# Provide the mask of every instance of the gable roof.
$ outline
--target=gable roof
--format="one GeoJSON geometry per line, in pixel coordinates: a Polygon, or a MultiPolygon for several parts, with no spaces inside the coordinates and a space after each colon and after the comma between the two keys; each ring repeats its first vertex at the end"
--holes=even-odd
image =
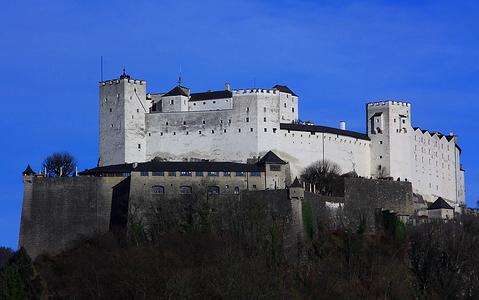
{"type": "Polygon", "coordinates": [[[272,88],[277,90],[278,90],[278,91],[290,94],[293,96],[297,96],[292,90],[285,85],[276,85],[272,88]]]}
{"type": "Polygon", "coordinates": [[[264,163],[273,164],[286,164],[286,162],[277,156],[274,152],[270,151],[269,151],[257,162],[260,164],[266,164],[264,163]]]}
{"type": "Polygon", "coordinates": [[[189,101],[197,101],[212,100],[217,99],[232,98],[233,95],[231,91],[226,90],[223,90],[219,91],[212,91],[197,93],[192,93],[189,101]]]}
{"type": "Polygon", "coordinates": [[[308,132],[317,132],[334,134],[351,137],[364,140],[371,140],[367,134],[351,131],[338,129],[336,128],[323,126],[313,125],[298,124],[286,123],[280,123],[280,129],[284,130],[288,130],[308,132]]]}
{"type": "Polygon", "coordinates": [[[428,210],[441,209],[455,209],[447,203],[442,197],[439,197],[437,200],[428,207],[428,210]]]}
{"type": "Polygon", "coordinates": [[[32,169],[30,165],[28,163],[28,166],[26,168],[22,173],[22,175],[26,176],[29,175],[34,175],[35,173],[32,169]]]}
{"type": "Polygon", "coordinates": [[[295,188],[293,187],[302,187],[302,186],[298,178],[296,177],[291,186],[291,187],[295,188]]]}
{"type": "Polygon", "coordinates": [[[165,94],[164,94],[160,97],[175,96],[184,96],[188,97],[190,93],[189,89],[180,85],[176,86],[171,90],[165,94]]]}

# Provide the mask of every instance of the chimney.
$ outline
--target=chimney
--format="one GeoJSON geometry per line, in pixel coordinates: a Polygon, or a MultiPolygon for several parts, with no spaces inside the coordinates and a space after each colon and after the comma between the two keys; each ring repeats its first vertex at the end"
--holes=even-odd
{"type": "Polygon", "coordinates": [[[340,121],[339,124],[339,129],[342,130],[346,130],[346,122],[344,121],[340,121]]]}
{"type": "Polygon", "coordinates": [[[231,86],[228,82],[226,83],[225,84],[225,90],[227,91],[231,91],[231,86]]]}

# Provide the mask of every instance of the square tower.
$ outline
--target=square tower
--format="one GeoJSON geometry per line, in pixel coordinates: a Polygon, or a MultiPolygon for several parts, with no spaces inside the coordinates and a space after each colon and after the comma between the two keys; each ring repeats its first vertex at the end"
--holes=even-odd
{"type": "Polygon", "coordinates": [[[413,178],[413,163],[414,159],[413,152],[413,132],[411,124],[411,106],[409,103],[397,101],[386,101],[380,102],[368,103],[366,108],[367,112],[367,121],[368,135],[371,140],[371,175],[376,178],[381,177],[391,177],[395,179],[410,180],[413,178]]]}
{"type": "Polygon", "coordinates": [[[146,98],[146,81],[133,79],[124,72],[118,79],[100,82],[99,87],[99,114],[100,118],[99,135],[99,163],[101,166],[145,161],[146,157],[145,128],[145,114],[149,108],[146,98]]]}

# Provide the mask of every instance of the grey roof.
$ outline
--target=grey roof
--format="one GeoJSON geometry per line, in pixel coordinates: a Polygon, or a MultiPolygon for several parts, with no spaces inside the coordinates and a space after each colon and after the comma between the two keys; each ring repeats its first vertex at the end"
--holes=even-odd
{"type": "Polygon", "coordinates": [[[79,175],[87,175],[108,174],[121,174],[130,173],[133,169],[133,164],[129,163],[130,164],[121,164],[105,166],[98,167],[90,169],[86,169],[86,170],[79,173],[79,175]]]}
{"type": "Polygon", "coordinates": [[[133,164],[125,164],[99,167],[88,169],[78,174],[81,175],[91,175],[114,174],[125,174],[133,172],[167,172],[171,171],[214,172],[259,172],[264,170],[264,165],[256,164],[239,163],[229,162],[213,162],[205,161],[193,162],[171,161],[164,162],[160,161],[149,161],[151,162],[138,163],[136,167],[133,167],[133,164]]]}
{"type": "Polygon", "coordinates": [[[278,91],[290,94],[294,96],[297,96],[292,90],[285,85],[276,85],[272,88],[277,90],[278,90],[278,91]]]}
{"type": "Polygon", "coordinates": [[[280,123],[280,129],[287,130],[299,131],[308,132],[317,132],[334,134],[351,137],[364,140],[371,140],[367,134],[351,131],[338,129],[336,128],[323,126],[313,125],[298,124],[286,123],[280,123]]]}
{"type": "Polygon", "coordinates": [[[298,178],[296,177],[291,186],[292,187],[302,187],[302,186],[298,178]]]}
{"type": "Polygon", "coordinates": [[[274,152],[270,151],[268,151],[259,161],[258,163],[261,164],[267,163],[272,164],[286,164],[286,162],[277,156],[274,152]]]}
{"type": "Polygon", "coordinates": [[[212,91],[197,93],[192,93],[189,101],[199,101],[210,100],[219,99],[232,98],[233,95],[231,91],[226,90],[223,90],[219,91],[212,91]]]}
{"type": "Polygon", "coordinates": [[[428,210],[441,209],[455,209],[447,203],[443,198],[439,197],[437,200],[428,207],[428,210]]]}
{"type": "Polygon", "coordinates": [[[139,172],[154,171],[193,171],[216,172],[224,171],[229,172],[249,172],[262,171],[264,168],[258,164],[237,163],[233,162],[211,162],[207,161],[191,162],[172,162],[150,161],[152,162],[140,163],[133,171],[139,172]]]}
{"type": "Polygon", "coordinates": [[[32,169],[30,165],[28,165],[24,171],[23,170],[22,175],[34,175],[35,173],[32,169]]]}
{"type": "Polygon", "coordinates": [[[190,93],[189,89],[180,85],[178,85],[171,90],[165,94],[162,95],[162,97],[171,96],[184,96],[188,97],[190,94],[190,93]]]}
{"type": "Polygon", "coordinates": [[[224,162],[206,161],[187,162],[181,161],[159,161],[153,160],[148,162],[133,164],[124,164],[105,166],[88,169],[78,174],[82,175],[92,175],[115,174],[125,174],[133,172],[153,172],[176,171],[184,171],[223,172],[260,172],[265,170],[265,163],[287,164],[271,151],[269,151],[265,156],[256,163],[252,164],[248,163],[224,162]]]}

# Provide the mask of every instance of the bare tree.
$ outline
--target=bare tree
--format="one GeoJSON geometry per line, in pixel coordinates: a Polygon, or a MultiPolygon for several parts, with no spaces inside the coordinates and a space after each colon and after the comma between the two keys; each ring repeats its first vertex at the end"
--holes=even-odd
{"type": "Polygon", "coordinates": [[[76,160],[70,153],[66,152],[56,152],[47,157],[43,162],[42,165],[46,173],[46,176],[53,177],[64,177],[73,175],[75,171],[77,165],[76,160]]]}
{"type": "Polygon", "coordinates": [[[309,166],[305,168],[301,175],[301,180],[306,183],[315,185],[317,191],[322,194],[329,195],[333,193],[333,185],[335,180],[340,177],[341,169],[338,164],[328,160],[320,160],[315,162],[309,166]]]}

